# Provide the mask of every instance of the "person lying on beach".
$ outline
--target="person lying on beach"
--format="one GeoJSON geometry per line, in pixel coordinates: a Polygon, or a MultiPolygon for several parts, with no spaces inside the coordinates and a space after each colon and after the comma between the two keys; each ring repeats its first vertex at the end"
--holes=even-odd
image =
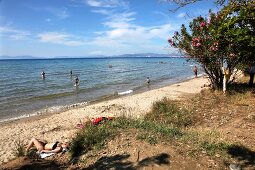
{"type": "Polygon", "coordinates": [[[40,153],[58,153],[64,151],[66,151],[69,147],[69,143],[67,142],[62,142],[64,143],[61,142],[49,143],[48,144],[46,140],[36,139],[37,138],[32,138],[27,146],[26,150],[27,152],[31,149],[29,148],[35,147],[38,151],[40,153]]]}
{"type": "Polygon", "coordinates": [[[80,128],[84,128],[85,125],[89,123],[94,124],[92,125],[97,125],[104,121],[109,121],[113,119],[113,117],[99,117],[95,118],[92,118],[91,120],[87,118],[84,118],[83,122],[79,124],[77,124],[77,127],[80,128]]]}

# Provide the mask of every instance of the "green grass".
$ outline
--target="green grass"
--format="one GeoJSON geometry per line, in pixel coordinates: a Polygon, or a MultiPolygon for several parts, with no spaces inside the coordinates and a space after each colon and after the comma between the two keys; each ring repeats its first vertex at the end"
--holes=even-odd
{"type": "Polygon", "coordinates": [[[145,117],[145,119],[153,122],[157,122],[162,124],[169,125],[176,127],[185,127],[189,126],[193,124],[194,118],[192,112],[183,107],[180,107],[175,104],[175,102],[166,98],[163,99],[154,103],[151,110],[145,117]]]}
{"type": "Polygon", "coordinates": [[[234,145],[233,144],[225,142],[211,142],[205,141],[201,143],[200,147],[204,150],[205,150],[207,154],[212,156],[216,154],[218,151],[218,153],[225,152],[230,148],[234,145]]]}
{"type": "Polygon", "coordinates": [[[154,145],[158,143],[158,137],[152,134],[148,133],[140,133],[142,134],[138,134],[136,137],[137,140],[140,140],[145,141],[151,144],[152,145],[154,145]]]}

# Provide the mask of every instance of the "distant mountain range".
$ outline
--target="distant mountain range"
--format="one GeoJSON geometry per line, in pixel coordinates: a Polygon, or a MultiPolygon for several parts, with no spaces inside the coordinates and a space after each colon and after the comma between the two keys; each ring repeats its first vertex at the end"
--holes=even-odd
{"type": "Polygon", "coordinates": [[[27,55],[21,56],[0,56],[0,59],[46,59],[63,58],[109,58],[107,57],[115,58],[128,57],[132,58],[139,57],[182,57],[179,55],[164,54],[150,53],[139,53],[137,54],[125,54],[121,55],[107,56],[102,55],[94,56],[65,56],[49,57],[36,57],[27,55]]]}
{"type": "Polygon", "coordinates": [[[38,59],[38,57],[35,57],[26,55],[24,56],[0,56],[0,59],[38,59]]]}

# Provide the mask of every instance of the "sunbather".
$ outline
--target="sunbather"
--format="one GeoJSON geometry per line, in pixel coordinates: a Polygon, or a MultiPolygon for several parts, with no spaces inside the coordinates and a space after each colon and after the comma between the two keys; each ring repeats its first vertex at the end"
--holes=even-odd
{"type": "Polygon", "coordinates": [[[32,138],[29,143],[26,149],[27,153],[28,152],[30,148],[35,147],[36,147],[37,150],[41,153],[58,153],[62,151],[64,151],[69,148],[69,143],[67,142],[62,142],[64,143],[61,142],[49,143],[48,144],[46,140],[42,140],[34,138],[32,138]]]}

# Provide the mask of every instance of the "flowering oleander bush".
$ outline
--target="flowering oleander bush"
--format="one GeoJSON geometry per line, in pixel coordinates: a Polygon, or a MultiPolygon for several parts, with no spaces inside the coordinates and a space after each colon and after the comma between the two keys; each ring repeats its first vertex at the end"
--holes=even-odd
{"type": "Polygon", "coordinates": [[[189,31],[183,24],[181,27],[180,32],[175,32],[172,38],[168,39],[169,44],[173,47],[177,48],[186,56],[200,63],[209,77],[214,88],[221,88],[223,81],[223,74],[222,69],[223,63],[226,63],[228,71],[229,70],[231,74],[235,68],[240,65],[247,65],[255,62],[255,9],[254,0],[249,1],[239,1],[231,2],[217,13],[209,12],[209,17],[207,18],[200,16],[194,19],[189,26],[189,31]]]}

